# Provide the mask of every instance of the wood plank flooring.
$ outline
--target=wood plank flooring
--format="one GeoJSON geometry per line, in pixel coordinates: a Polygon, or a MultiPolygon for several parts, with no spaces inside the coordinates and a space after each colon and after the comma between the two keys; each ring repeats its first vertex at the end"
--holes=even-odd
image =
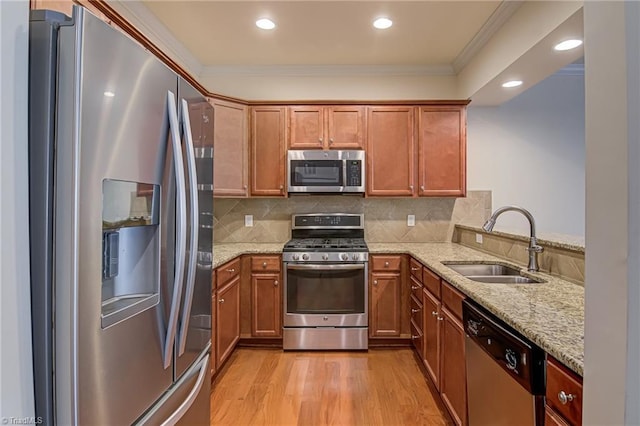
{"type": "Polygon", "coordinates": [[[435,425],[452,425],[451,421],[437,394],[420,370],[410,349],[377,349],[366,352],[286,352],[274,349],[250,349],[242,348],[236,350],[214,384],[211,396],[211,425],[435,425]]]}

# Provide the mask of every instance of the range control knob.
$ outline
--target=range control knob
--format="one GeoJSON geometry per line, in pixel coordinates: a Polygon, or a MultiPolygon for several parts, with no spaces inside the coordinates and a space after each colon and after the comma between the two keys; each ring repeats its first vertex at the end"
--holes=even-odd
{"type": "Polygon", "coordinates": [[[297,260],[295,261],[299,260],[300,257],[299,254],[295,253],[297,254],[293,254],[293,260],[297,260]]]}
{"type": "Polygon", "coordinates": [[[353,261],[354,260],[358,260],[359,259],[359,255],[356,253],[355,252],[352,256],[353,261]]]}
{"type": "Polygon", "coordinates": [[[343,261],[347,261],[349,258],[349,257],[347,253],[342,253],[341,255],[340,253],[340,257],[343,261]]]}
{"type": "Polygon", "coordinates": [[[323,254],[322,257],[323,261],[324,259],[325,261],[329,259],[329,255],[327,254],[323,254]]]}
{"type": "Polygon", "coordinates": [[[305,253],[303,254],[302,255],[302,260],[306,261],[309,260],[309,254],[305,253]]]}

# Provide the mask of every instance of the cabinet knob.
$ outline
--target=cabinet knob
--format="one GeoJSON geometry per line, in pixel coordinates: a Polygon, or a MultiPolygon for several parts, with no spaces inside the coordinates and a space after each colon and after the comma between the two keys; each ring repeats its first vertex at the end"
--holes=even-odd
{"type": "Polygon", "coordinates": [[[323,138],[319,138],[318,140],[321,144],[323,142],[323,138]]]}
{"type": "Polygon", "coordinates": [[[432,311],[432,316],[438,316],[438,313],[436,311],[432,311]]]}
{"type": "Polygon", "coordinates": [[[234,273],[235,271],[235,269],[233,268],[229,269],[226,269],[227,272],[234,273]]]}
{"type": "Polygon", "coordinates": [[[420,188],[421,191],[424,191],[425,189],[424,185],[421,185],[420,188]]]}
{"type": "Polygon", "coordinates": [[[413,309],[412,307],[411,311],[412,313],[416,313],[420,311],[420,309],[413,309]]]}
{"type": "Polygon", "coordinates": [[[374,280],[373,283],[374,285],[378,285],[378,281],[376,280],[374,280]]]}
{"type": "Polygon", "coordinates": [[[416,290],[420,288],[419,286],[413,286],[412,284],[411,288],[412,290],[416,290]]]}
{"type": "Polygon", "coordinates": [[[409,188],[412,192],[414,187],[413,185],[409,185],[409,188]]]}
{"type": "Polygon", "coordinates": [[[279,284],[278,280],[275,280],[274,282],[274,286],[278,286],[279,284]]]}
{"type": "Polygon", "coordinates": [[[411,271],[418,271],[420,268],[411,267],[411,271]]]}
{"type": "Polygon", "coordinates": [[[245,184],[244,186],[243,184],[243,188],[246,189],[249,187],[245,184]]]}
{"type": "Polygon", "coordinates": [[[439,321],[443,321],[445,319],[442,317],[437,317],[438,322],[439,321]]]}
{"type": "Polygon", "coordinates": [[[266,268],[267,266],[267,262],[263,262],[262,265],[263,268],[266,268]]]}
{"type": "Polygon", "coordinates": [[[222,299],[219,299],[219,303],[222,304],[225,302],[224,298],[220,298],[222,299]]]}
{"type": "Polygon", "coordinates": [[[331,137],[329,141],[330,143],[331,145],[334,141],[333,137],[332,139],[331,137]]]}
{"type": "Polygon", "coordinates": [[[568,394],[561,390],[558,394],[558,398],[560,402],[564,405],[574,400],[574,395],[570,393],[568,394]]]}
{"type": "Polygon", "coordinates": [[[282,192],[284,188],[284,186],[282,184],[279,186],[279,188],[282,192]]]}
{"type": "Polygon", "coordinates": [[[385,267],[389,267],[389,263],[387,260],[384,265],[385,267]]]}
{"type": "Polygon", "coordinates": [[[419,339],[421,336],[417,335],[412,335],[411,338],[413,340],[419,339]]]}

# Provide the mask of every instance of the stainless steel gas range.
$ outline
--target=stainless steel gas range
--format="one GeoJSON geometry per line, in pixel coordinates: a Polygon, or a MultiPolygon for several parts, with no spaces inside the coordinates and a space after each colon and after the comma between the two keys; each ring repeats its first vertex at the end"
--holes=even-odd
{"type": "Polygon", "coordinates": [[[285,350],[368,350],[368,249],[364,239],[364,217],[359,214],[334,214],[308,214],[292,216],[292,239],[283,247],[284,293],[283,346],[285,350]]]}

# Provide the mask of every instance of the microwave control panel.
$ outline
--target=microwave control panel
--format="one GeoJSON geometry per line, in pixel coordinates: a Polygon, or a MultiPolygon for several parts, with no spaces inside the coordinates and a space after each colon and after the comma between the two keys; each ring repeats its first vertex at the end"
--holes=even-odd
{"type": "Polygon", "coordinates": [[[362,185],[362,160],[346,160],[347,166],[346,186],[355,186],[357,187],[362,185]]]}

